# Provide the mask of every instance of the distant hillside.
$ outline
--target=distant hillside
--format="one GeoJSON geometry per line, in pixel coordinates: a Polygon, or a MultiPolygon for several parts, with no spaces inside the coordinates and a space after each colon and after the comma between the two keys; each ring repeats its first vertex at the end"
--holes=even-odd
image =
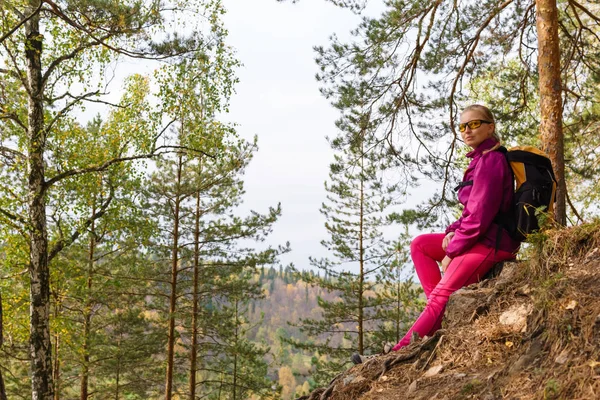
{"type": "Polygon", "coordinates": [[[256,325],[255,329],[250,329],[247,335],[249,340],[267,345],[271,348],[268,360],[270,364],[269,377],[283,386],[282,399],[292,399],[299,395],[307,393],[314,388],[314,383],[309,380],[312,368],[311,360],[316,354],[299,351],[287,344],[281,343],[280,337],[292,337],[304,341],[310,340],[295,327],[289,325],[288,322],[297,323],[300,318],[319,318],[321,311],[317,304],[317,296],[330,300],[336,299],[335,293],[329,293],[317,287],[312,287],[295,278],[289,270],[283,269],[268,268],[261,271],[256,278],[260,283],[265,295],[264,299],[252,302],[249,311],[250,326],[256,325]]]}
{"type": "Polygon", "coordinates": [[[342,400],[351,399],[551,399],[600,399],[600,269],[600,222],[565,230],[549,232],[548,236],[536,235],[527,255],[528,261],[506,263],[499,276],[461,290],[453,295],[447,309],[444,329],[432,337],[417,341],[401,351],[372,359],[341,374],[327,387],[317,389],[300,399],[342,400]]]}

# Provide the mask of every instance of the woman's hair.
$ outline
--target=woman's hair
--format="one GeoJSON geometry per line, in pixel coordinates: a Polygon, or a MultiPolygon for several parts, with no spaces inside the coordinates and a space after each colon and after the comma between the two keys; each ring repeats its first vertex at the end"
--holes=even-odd
{"type": "Polygon", "coordinates": [[[485,119],[493,123],[494,123],[494,130],[491,136],[499,143],[501,142],[499,134],[496,131],[496,125],[494,116],[490,109],[482,105],[476,104],[468,106],[463,110],[461,114],[467,111],[475,111],[481,113],[485,119]]]}

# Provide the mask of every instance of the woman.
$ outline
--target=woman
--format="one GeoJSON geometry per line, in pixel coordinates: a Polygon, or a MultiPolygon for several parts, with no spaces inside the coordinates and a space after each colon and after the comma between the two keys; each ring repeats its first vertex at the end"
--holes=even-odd
{"type": "MultiPolygon", "coordinates": [[[[514,191],[512,174],[503,153],[495,151],[500,145],[499,136],[496,134],[494,116],[488,108],[480,105],[471,105],[463,110],[460,117],[459,130],[463,140],[472,150],[466,156],[472,159],[464,174],[463,181],[458,192],[458,199],[464,207],[461,217],[447,228],[445,233],[424,234],[417,237],[411,242],[411,255],[417,274],[427,298],[427,305],[419,317],[406,334],[391,350],[396,351],[410,344],[411,337],[415,331],[420,337],[430,336],[440,328],[446,305],[452,293],[465,286],[480,281],[495,263],[514,258],[519,248],[519,242],[513,240],[508,233],[493,222],[495,216],[501,211],[507,211],[512,204],[514,191]],[[444,275],[440,274],[439,261],[444,275]]],[[[355,363],[363,362],[363,356],[356,355],[352,358],[355,363]]]]}
{"type": "Polygon", "coordinates": [[[458,192],[458,199],[464,207],[461,217],[447,228],[445,233],[424,234],[417,237],[411,242],[411,255],[417,274],[427,298],[427,304],[423,312],[406,334],[392,350],[396,351],[409,344],[413,332],[417,332],[420,337],[430,336],[440,328],[446,305],[451,294],[462,287],[480,281],[495,263],[505,260],[514,259],[520,243],[512,239],[505,230],[501,230],[493,221],[495,216],[501,211],[506,212],[512,204],[514,192],[513,177],[504,154],[496,150],[500,145],[500,140],[495,130],[495,120],[489,108],[479,105],[471,105],[463,110],[460,117],[459,129],[463,141],[473,149],[466,156],[472,159],[464,174],[463,181],[458,192]],[[437,262],[441,262],[442,278],[437,262]]]}

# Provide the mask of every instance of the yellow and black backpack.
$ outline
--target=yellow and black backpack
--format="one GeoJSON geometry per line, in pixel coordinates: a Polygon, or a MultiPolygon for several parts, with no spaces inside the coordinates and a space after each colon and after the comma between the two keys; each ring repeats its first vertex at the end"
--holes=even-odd
{"type": "Polygon", "coordinates": [[[520,241],[525,240],[528,234],[535,232],[539,229],[538,214],[540,210],[546,213],[549,218],[553,218],[553,211],[557,184],[550,159],[543,151],[531,146],[523,146],[507,149],[502,146],[497,150],[504,153],[514,176],[515,189],[513,205],[512,209],[505,213],[499,213],[494,220],[499,225],[505,229],[513,239],[520,241]]]}

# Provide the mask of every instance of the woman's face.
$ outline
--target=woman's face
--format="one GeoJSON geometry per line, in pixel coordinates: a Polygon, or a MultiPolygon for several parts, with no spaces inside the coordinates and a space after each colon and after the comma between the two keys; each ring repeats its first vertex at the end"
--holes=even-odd
{"type": "MultiPolygon", "coordinates": [[[[467,125],[461,135],[464,142],[473,149],[477,148],[482,142],[489,138],[491,138],[494,131],[495,125],[492,123],[485,123],[483,121],[479,127],[472,129],[467,125]]],[[[467,110],[460,115],[460,124],[466,124],[475,120],[487,121],[487,118],[483,114],[476,110],[467,110]]]]}

